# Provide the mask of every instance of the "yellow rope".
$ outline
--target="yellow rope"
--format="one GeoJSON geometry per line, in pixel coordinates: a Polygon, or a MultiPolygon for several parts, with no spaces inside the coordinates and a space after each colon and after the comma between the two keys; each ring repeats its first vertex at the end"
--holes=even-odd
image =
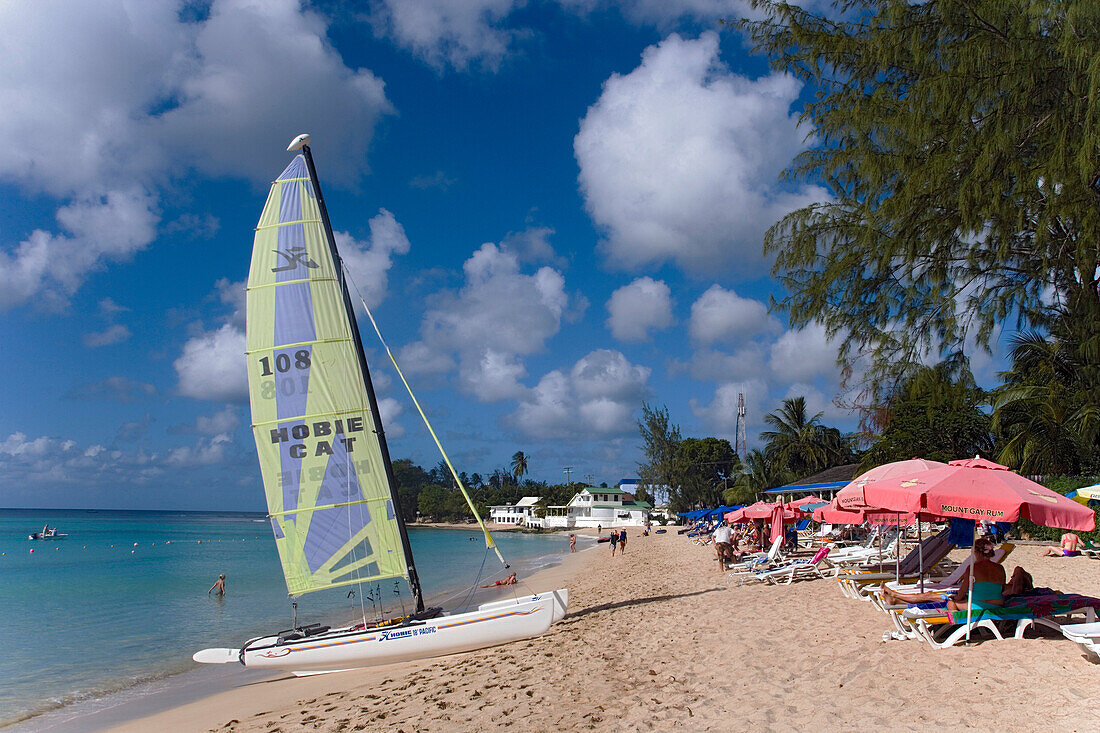
{"type": "Polygon", "coordinates": [[[381,333],[371,311],[356,288],[361,302],[376,334],[384,348],[415,406],[441,454],[474,517],[484,534],[487,548],[493,549],[501,563],[507,565],[493,538],[479,514],[472,500],[436,434],[431,424],[399,366],[397,361],[381,333]]]}

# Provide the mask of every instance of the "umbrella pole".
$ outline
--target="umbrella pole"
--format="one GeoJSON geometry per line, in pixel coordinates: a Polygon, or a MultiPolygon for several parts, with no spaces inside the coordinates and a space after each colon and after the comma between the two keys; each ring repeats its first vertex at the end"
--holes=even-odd
{"type": "Polygon", "coordinates": [[[898,537],[896,549],[896,581],[900,586],[900,568],[902,536],[900,521],[900,513],[896,513],[897,524],[896,529],[898,537]]]}
{"type": "Polygon", "coordinates": [[[969,568],[969,581],[967,607],[967,621],[966,640],[968,643],[970,639],[972,612],[972,605],[974,578],[974,574],[973,569],[976,562],[976,557],[974,557],[974,549],[973,545],[976,538],[976,521],[972,531],[972,556],[969,568]]]}
{"type": "Polygon", "coordinates": [[[919,514],[916,519],[918,534],[918,550],[919,572],[919,592],[924,593],[923,560],[923,548],[922,531],[919,514]]]}

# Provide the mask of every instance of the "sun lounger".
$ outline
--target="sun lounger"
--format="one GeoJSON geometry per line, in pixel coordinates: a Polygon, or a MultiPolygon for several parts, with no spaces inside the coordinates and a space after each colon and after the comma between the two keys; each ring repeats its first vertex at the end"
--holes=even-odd
{"type": "Polygon", "coordinates": [[[1059,628],[1066,638],[1078,644],[1089,655],[1093,657],[1100,657],[1100,623],[1095,622],[1075,624],[1064,624],[1059,628]]]}
{"type": "Polygon", "coordinates": [[[735,578],[740,580],[744,576],[751,575],[758,571],[764,570],[775,566],[780,555],[780,550],[784,538],[778,538],[772,544],[767,554],[726,567],[731,571],[727,578],[727,583],[735,578]]]}
{"type": "Polygon", "coordinates": [[[1004,608],[988,609],[972,609],[968,625],[967,610],[949,611],[946,606],[937,608],[909,608],[901,614],[931,646],[938,649],[952,646],[965,639],[969,630],[971,637],[978,628],[988,629],[998,641],[1005,638],[999,625],[1007,628],[1015,623],[1015,629],[1011,636],[1017,639],[1024,638],[1025,631],[1034,626],[1042,626],[1059,631],[1076,616],[1083,616],[1086,622],[1092,623],[1097,620],[1096,609],[1100,607],[1100,599],[1072,594],[1049,594],[1030,596],[1016,596],[1007,600],[1004,608]]]}
{"type": "MultiPolygon", "coordinates": [[[[957,591],[973,560],[973,554],[954,568],[948,576],[938,579],[926,579],[922,585],[918,582],[913,582],[913,577],[903,577],[901,582],[887,579],[884,584],[885,588],[895,593],[908,593],[937,592],[948,594],[957,591]]],[[[863,589],[872,603],[881,610],[889,612],[884,599],[879,589],[881,585],[863,589]]],[[[1001,564],[1012,552],[1015,548],[1014,544],[1005,542],[997,548],[991,560],[996,563],[1001,564]]]]}
{"type": "Polygon", "coordinates": [[[827,557],[830,551],[830,547],[826,546],[819,549],[811,559],[790,563],[758,574],[759,579],[769,584],[788,585],[797,580],[808,580],[835,576],[836,569],[827,565],[823,568],[822,563],[827,562],[827,557]]]}
{"type": "Polygon", "coordinates": [[[869,596],[884,582],[901,578],[912,578],[918,575],[922,566],[926,571],[930,571],[943,561],[954,547],[949,540],[947,530],[924,539],[920,545],[914,548],[899,562],[868,565],[846,568],[838,574],[837,579],[841,584],[841,590],[847,596],[862,600],[870,600],[869,596]]]}

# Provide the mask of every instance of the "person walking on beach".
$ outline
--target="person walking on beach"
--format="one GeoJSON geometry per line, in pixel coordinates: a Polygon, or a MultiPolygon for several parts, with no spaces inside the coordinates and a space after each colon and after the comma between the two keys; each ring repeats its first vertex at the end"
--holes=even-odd
{"type": "Polygon", "coordinates": [[[619,537],[617,530],[612,530],[610,534],[610,538],[611,556],[614,557],[616,550],[619,537]]]}
{"type": "Polygon", "coordinates": [[[576,534],[570,534],[570,551],[575,553],[576,539],[576,534]]]}
{"type": "Polygon", "coordinates": [[[597,533],[598,537],[601,533],[602,535],[602,524],[598,524],[597,529],[597,533]]]}
{"type": "Polygon", "coordinates": [[[620,556],[625,555],[625,549],[627,541],[627,533],[625,528],[619,532],[619,550],[620,556]]]}
{"type": "Polygon", "coordinates": [[[225,595],[225,574],[220,574],[218,578],[208,591],[208,596],[212,591],[216,591],[215,595],[220,597],[225,595]]]}

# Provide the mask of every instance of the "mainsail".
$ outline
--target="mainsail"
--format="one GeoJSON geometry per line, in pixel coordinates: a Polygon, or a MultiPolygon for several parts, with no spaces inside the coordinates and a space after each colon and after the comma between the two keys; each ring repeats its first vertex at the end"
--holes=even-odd
{"type": "Polygon", "coordinates": [[[289,593],[293,596],[330,587],[405,576],[420,606],[420,593],[404,527],[394,505],[392,472],[362,349],[315,173],[306,147],[273,183],[256,231],[247,291],[247,359],[253,429],[274,534],[289,593]]]}

